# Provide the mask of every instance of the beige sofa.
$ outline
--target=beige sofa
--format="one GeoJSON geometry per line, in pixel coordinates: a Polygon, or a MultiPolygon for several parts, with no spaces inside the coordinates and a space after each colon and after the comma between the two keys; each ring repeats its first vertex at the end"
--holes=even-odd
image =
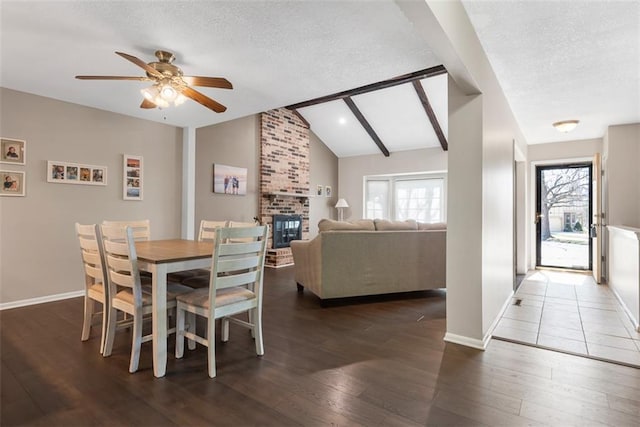
{"type": "Polygon", "coordinates": [[[396,222],[377,220],[362,220],[354,222],[342,222],[322,219],[319,224],[320,233],[310,241],[292,241],[291,246],[295,267],[295,279],[300,290],[306,288],[323,300],[337,298],[416,291],[446,287],[446,224],[421,224],[414,221],[396,222]]]}

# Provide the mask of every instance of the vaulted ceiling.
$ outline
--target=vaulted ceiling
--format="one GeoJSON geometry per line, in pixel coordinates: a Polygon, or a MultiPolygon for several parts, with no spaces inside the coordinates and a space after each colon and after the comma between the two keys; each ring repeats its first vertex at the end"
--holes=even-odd
{"type": "MultiPolygon", "coordinates": [[[[3,87],[182,127],[202,127],[375,84],[439,66],[442,62],[418,34],[396,1],[213,1],[151,2],[9,1],[0,2],[0,83],[3,87]],[[141,76],[145,72],[113,52],[126,52],[150,63],[157,48],[173,52],[186,75],[227,77],[233,84],[234,90],[202,88],[202,92],[229,108],[219,115],[190,100],[178,108],[140,110],[141,90],[149,84],[132,81],[79,81],[73,77],[79,74],[141,76]]],[[[607,125],[640,122],[640,2],[579,1],[462,1],[528,143],[534,143],[602,137],[607,125]],[[570,134],[558,134],[550,123],[567,118],[579,118],[580,126],[570,134]]],[[[312,130],[341,157],[382,151],[353,111],[357,111],[389,151],[441,146],[417,89],[421,86],[447,138],[446,75],[442,74],[358,94],[296,109],[311,125],[312,130]]]]}
{"type": "Polygon", "coordinates": [[[309,124],[312,129],[338,157],[344,157],[371,154],[379,152],[388,157],[391,152],[424,148],[440,147],[444,150],[448,150],[447,133],[448,114],[447,103],[447,76],[444,67],[439,66],[384,81],[286,107],[297,112],[309,124]]]}

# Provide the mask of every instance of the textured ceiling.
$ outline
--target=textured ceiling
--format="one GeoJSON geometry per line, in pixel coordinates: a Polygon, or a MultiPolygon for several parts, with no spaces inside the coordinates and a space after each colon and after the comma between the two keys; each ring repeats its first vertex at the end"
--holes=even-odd
{"type": "MultiPolygon", "coordinates": [[[[393,1],[139,1],[1,1],[0,6],[0,86],[177,126],[201,127],[370,84],[441,64],[393,1]],[[77,81],[74,76],[80,74],[143,76],[142,69],[114,54],[115,50],[131,54],[147,62],[154,60],[153,52],[159,48],[176,53],[176,63],[187,75],[220,76],[231,80],[235,90],[201,88],[202,92],[229,107],[225,113],[217,114],[190,100],[179,108],[143,110],[138,107],[142,98],[139,90],[149,84],[132,81],[77,81]]],[[[534,143],[602,137],[607,125],[640,122],[640,3],[636,1],[497,1],[463,0],[464,5],[528,142],[534,143]],[[560,134],[550,127],[553,121],[576,118],[582,122],[571,134],[560,134]]],[[[425,120],[415,124],[413,120],[423,113],[419,104],[410,105],[408,88],[400,86],[383,92],[354,97],[354,102],[367,116],[385,143],[403,149],[434,144],[425,120]]],[[[363,131],[355,127],[348,131],[332,130],[340,139],[325,142],[330,146],[343,147],[353,154],[364,148],[350,146],[360,140],[363,131]]],[[[436,99],[439,90],[422,81],[436,111],[446,111],[446,102],[436,99]]],[[[320,134],[320,121],[331,122],[326,117],[311,121],[312,129],[320,134]]],[[[309,106],[303,114],[310,116],[313,110],[309,106]]],[[[368,150],[378,151],[371,140],[368,150]]],[[[440,123],[446,130],[446,117],[440,123]]]]}
{"type": "Polygon", "coordinates": [[[529,144],[602,137],[608,125],[635,123],[640,122],[640,1],[491,1],[463,0],[463,4],[475,29],[524,135],[529,144]],[[562,136],[552,126],[553,122],[577,118],[581,124],[572,132],[562,136]]]}
{"type": "Polygon", "coordinates": [[[437,65],[438,61],[415,33],[405,17],[392,0],[371,2],[275,1],[87,2],[74,1],[58,2],[2,1],[1,6],[1,83],[4,87],[174,125],[200,127],[345,90],[437,65]],[[142,97],[139,90],[150,84],[136,81],[79,81],[74,75],[144,75],[143,70],[113,53],[119,51],[136,56],[146,62],[155,60],[153,54],[158,48],[176,53],[175,64],[181,67],[186,75],[217,76],[226,77],[234,86],[233,91],[204,88],[200,91],[227,106],[226,113],[217,114],[190,100],[179,108],[144,110],[139,108],[142,97]]]}

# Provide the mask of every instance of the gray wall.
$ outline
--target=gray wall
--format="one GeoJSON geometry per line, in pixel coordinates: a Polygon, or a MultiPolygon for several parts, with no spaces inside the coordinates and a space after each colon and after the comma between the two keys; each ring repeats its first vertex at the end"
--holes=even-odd
{"type": "Polygon", "coordinates": [[[260,115],[254,115],[202,128],[196,129],[196,140],[195,231],[197,235],[200,220],[230,220],[246,222],[252,222],[254,216],[259,216],[258,207],[259,199],[260,115]],[[247,168],[247,194],[242,196],[213,193],[213,167],[215,163],[238,167],[247,168]]]}
{"type": "Polygon", "coordinates": [[[0,304],[78,291],[84,287],[78,244],[74,232],[74,222],[98,223],[105,219],[151,219],[152,238],[176,238],[180,236],[182,170],[181,165],[181,129],[169,126],[2,88],[0,92],[1,105],[0,120],[2,137],[27,140],[26,165],[0,164],[1,168],[26,172],[26,197],[0,197],[0,304]],[[53,160],[104,166],[108,167],[107,186],[96,186],[46,183],[47,160],[53,160]],[[139,155],[144,157],[144,201],[123,201],[122,194],[123,154],[139,155]]]}
{"type": "Polygon", "coordinates": [[[482,178],[482,96],[466,96],[460,91],[455,83],[449,80],[449,169],[447,199],[447,284],[447,328],[448,340],[467,341],[480,347],[483,334],[482,325],[482,266],[482,178]]]}
{"type": "MultiPolygon", "coordinates": [[[[202,128],[196,130],[196,171],[195,222],[196,234],[201,219],[220,220],[252,221],[254,216],[258,216],[259,193],[260,131],[260,114],[250,116],[202,128]],[[248,187],[246,196],[235,196],[212,193],[212,176],[214,163],[248,168],[248,187]]],[[[332,198],[318,197],[310,198],[310,239],[317,234],[317,222],[322,218],[331,216],[335,210],[334,206],[337,199],[338,177],[338,162],[335,156],[314,133],[310,131],[310,193],[315,194],[316,184],[332,186],[333,194],[332,198]]]]}
{"type": "Polygon", "coordinates": [[[332,187],[332,196],[328,197],[322,196],[309,198],[309,240],[318,235],[318,222],[323,218],[332,218],[337,219],[337,209],[334,207],[339,197],[344,197],[339,193],[338,172],[338,159],[332,151],[310,130],[310,193],[316,195],[317,185],[322,185],[324,190],[327,185],[332,187]]]}
{"type": "MultiPolygon", "coordinates": [[[[504,94],[462,5],[459,1],[443,1],[427,0],[423,2],[398,1],[405,14],[426,42],[442,61],[461,96],[469,99],[457,101],[459,112],[450,112],[449,133],[450,145],[460,143],[467,144],[468,152],[451,147],[448,160],[449,166],[447,260],[447,333],[444,340],[481,348],[487,345],[490,334],[513,290],[514,270],[514,164],[515,154],[514,143],[520,147],[517,152],[526,153],[526,142],[512,113],[504,94]],[[464,238],[476,247],[478,241],[482,242],[481,268],[476,268],[476,261],[459,255],[450,244],[463,249],[464,238]],[[451,222],[453,194],[457,187],[469,196],[468,206],[460,205],[458,209],[466,209],[455,221],[451,222]],[[467,182],[474,188],[481,182],[480,195],[460,187],[461,182],[467,182]],[[449,304],[449,296],[455,292],[459,297],[456,304],[449,304]],[[471,129],[466,131],[454,128],[467,126],[465,115],[471,129]],[[469,141],[481,145],[480,154],[469,141]],[[479,291],[464,293],[471,287],[480,287],[479,291]],[[457,271],[467,270],[468,274],[462,278],[457,271]],[[458,119],[451,123],[451,114],[458,114],[458,119]],[[463,159],[457,156],[469,156],[473,159],[463,159]],[[473,268],[468,268],[468,262],[473,262],[473,268]],[[477,120],[481,120],[481,127],[477,127],[477,120]],[[482,204],[476,203],[479,196],[482,204]],[[477,226],[478,217],[482,226],[477,226]],[[469,323],[476,325],[471,330],[469,323]]],[[[457,95],[449,94],[449,103],[457,95]]],[[[457,201],[464,198],[456,194],[457,201]]]]}
{"type": "Polygon", "coordinates": [[[607,131],[606,140],[605,161],[604,167],[608,189],[606,206],[604,208],[607,215],[605,222],[609,225],[622,225],[631,227],[640,228],[640,124],[610,126],[607,131]]]}
{"type": "Polygon", "coordinates": [[[530,145],[528,149],[528,159],[529,163],[538,161],[557,160],[584,158],[591,158],[596,153],[602,153],[602,138],[592,139],[551,143],[530,145]]]}
{"type": "MultiPolygon", "coordinates": [[[[42,97],[0,88],[1,109],[0,113],[1,137],[27,140],[26,165],[0,164],[1,170],[26,171],[26,197],[0,197],[0,304],[7,306],[25,300],[42,301],[80,292],[84,283],[78,246],[74,232],[74,223],[98,223],[103,220],[150,219],[153,239],[181,237],[182,169],[182,129],[42,97]],[[46,183],[47,160],[53,160],[107,166],[107,187],[46,183]],[[144,158],[144,201],[126,201],[122,199],[123,154],[138,155],[144,158]]],[[[249,222],[258,213],[259,155],[260,146],[259,114],[196,130],[196,232],[200,219],[230,219],[249,222]],[[212,193],[212,167],[214,163],[245,167],[248,171],[248,194],[244,196],[228,196],[212,193]]],[[[311,139],[311,167],[314,181],[337,188],[337,159],[313,133],[311,139]]],[[[331,215],[335,198],[333,203],[313,200],[311,206],[311,217],[317,219],[331,215]]]]}
{"type": "Polygon", "coordinates": [[[347,201],[350,207],[345,210],[344,220],[353,219],[361,219],[363,215],[364,191],[364,177],[369,175],[432,172],[447,172],[448,153],[439,148],[429,148],[431,149],[411,150],[391,153],[388,158],[381,154],[340,158],[338,162],[339,166],[339,195],[347,201]]]}

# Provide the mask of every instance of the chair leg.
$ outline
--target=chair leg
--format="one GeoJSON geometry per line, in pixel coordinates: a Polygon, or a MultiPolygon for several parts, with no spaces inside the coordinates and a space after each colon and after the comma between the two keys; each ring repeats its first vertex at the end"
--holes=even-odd
{"type": "Polygon", "coordinates": [[[95,304],[93,300],[85,295],[84,302],[84,315],[82,333],[81,340],[84,341],[88,340],[90,334],[92,319],[94,311],[95,304]]]}
{"type": "Polygon", "coordinates": [[[175,358],[182,358],[184,353],[184,338],[185,316],[185,310],[181,309],[179,305],[176,309],[177,312],[176,317],[176,331],[175,358]]]}
{"type": "Polygon", "coordinates": [[[223,342],[227,342],[229,338],[229,318],[225,317],[221,319],[221,341],[223,342]]]}
{"type": "MultiPolygon", "coordinates": [[[[196,314],[194,313],[188,313],[188,331],[194,334],[196,333],[196,314]]],[[[191,350],[195,350],[196,346],[196,341],[189,338],[188,343],[188,349],[191,350]]]]}
{"type": "Polygon", "coordinates": [[[138,368],[142,339],[142,330],[143,318],[142,313],[137,313],[133,315],[132,345],[132,347],[130,363],[129,372],[132,373],[136,372],[138,368]]]}
{"type": "Polygon", "coordinates": [[[262,331],[262,320],[261,311],[257,308],[251,311],[255,312],[253,316],[255,321],[254,326],[252,329],[255,333],[255,337],[256,353],[260,356],[264,355],[264,349],[262,331]]]}
{"type": "Polygon", "coordinates": [[[105,346],[106,336],[108,325],[108,318],[109,312],[107,308],[106,303],[103,303],[102,316],[102,329],[101,336],[100,353],[104,355],[104,350],[105,346]]]}
{"type": "MultiPolygon", "coordinates": [[[[248,321],[250,324],[254,324],[253,314],[253,310],[249,310],[247,313],[248,317],[248,321]]],[[[254,328],[251,328],[250,331],[252,338],[256,339],[255,338],[255,332],[254,328]]]]}
{"type": "Polygon", "coordinates": [[[106,357],[110,356],[112,351],[115,336],[117,320],[117,310],[114,308],[109,309],[108,320],[107,333],[106,333],[104,349],[103,356],[106,357]]]}
{"type": "Polygon", "coordinates": [[[208,316],[207,321],[207,334],[208,336],[207,343],[208,373],[210,378],[214,378],[216,376],[215,353],[215,319],[208,316]]]}

